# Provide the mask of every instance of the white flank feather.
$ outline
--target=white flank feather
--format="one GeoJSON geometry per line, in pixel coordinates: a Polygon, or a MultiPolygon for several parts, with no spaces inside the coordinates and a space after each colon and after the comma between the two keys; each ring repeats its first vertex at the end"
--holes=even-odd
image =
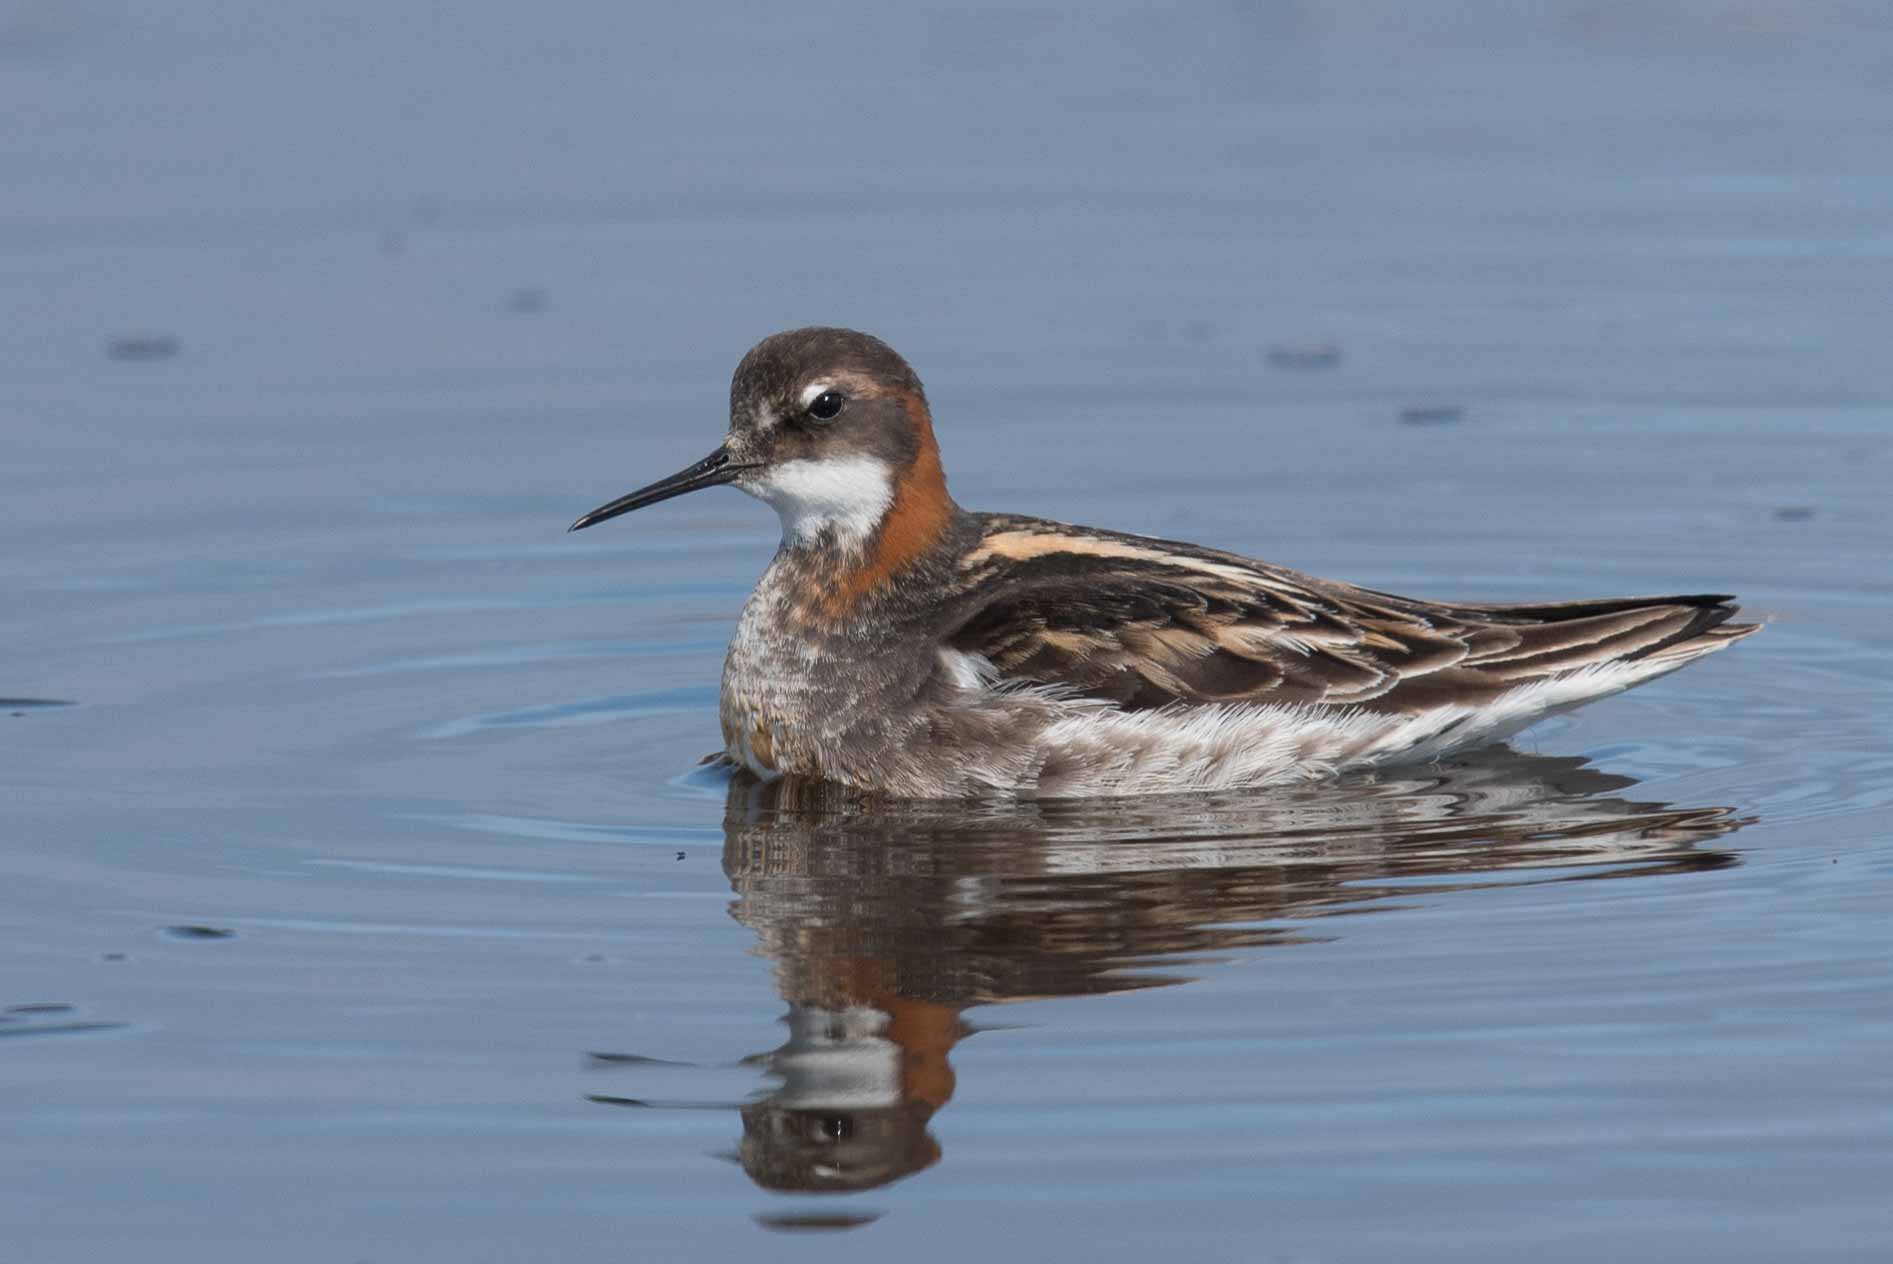
{"type": "Polygon", "coordinates": [[[1054,717],[1038,737],[1053,770],[1034,790],[1043,797],[1064,797],[1225,790],[1317,779],[1345,770],[1437,759],[1457,750],[1501,740],[1550,715],[1616,693],[1681,666],[1682,662],[1646,660],[1602,665],[1520,687],[1483,706],[1444,706],[1412,714],[1390,714],[1354,708],[1240,704],[1129,711],[1070,700],[1053,704],[1054,717]]]}

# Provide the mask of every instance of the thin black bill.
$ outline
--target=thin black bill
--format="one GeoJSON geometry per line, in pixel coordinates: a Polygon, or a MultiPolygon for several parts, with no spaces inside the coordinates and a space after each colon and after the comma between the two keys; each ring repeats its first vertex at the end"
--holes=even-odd
{"type": "Polygon", "coordinates": [[[568,528],[568,532],[580,530],[639,508],[704,488],[729,483],[742,471],[753,466],[734,462],[726,447],[720,447],[707,457],[678,473],[620,497],[583,515],[568,528]]]}

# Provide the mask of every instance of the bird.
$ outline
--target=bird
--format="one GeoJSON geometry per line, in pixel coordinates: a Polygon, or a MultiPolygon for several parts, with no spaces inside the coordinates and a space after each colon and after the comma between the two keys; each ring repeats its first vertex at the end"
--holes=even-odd
{"type": "Polygon", "coordinates": [[[1433,761],[1460,750],[1496,743],[1545,718],[1656,678],[1759,630],[1761,624],[1729,622],[1739,608],[1723,593],[1513,604],[1430,601],[1375,591],[1209,547],[1013,514],[965,511],[949,494],[928,400],[915,370],[885,341],[852,329],[809,326],[767,336],[744,356],[732,376],[728,430],[722,444],[695,465],[584,513],[570,532],[700,489],[729,485],[769,504],[781,518],[781,543],[742,610],[723,665],[719,706],[724,761],[765,780],[793,775],[893,799],[1054,799],[1240,790],[1321,779],[1358,769],[1433,761]]]}

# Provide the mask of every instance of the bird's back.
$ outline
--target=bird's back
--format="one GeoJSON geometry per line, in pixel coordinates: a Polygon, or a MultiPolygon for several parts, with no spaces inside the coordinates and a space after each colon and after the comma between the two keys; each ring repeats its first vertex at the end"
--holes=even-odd
{"type": "Polygon", "coordinates": [[[955,650],[982,657],[1000,680],[1054,686],[1133,710],[1209,704],[1289,704],[1411,713],[1443,706],[1488,706],[1514,691],[1586,674],[1606,694],[1666,672],[1757,630],[1759,625],[1729,623],[1737,609],[1724,594],[1691,594],[1532,604],[1443,602],[1409,598],[1315,578],[1289,569],[1200,546],[1006,515],[979,515],[978,539],[960,558],[960,594],[945,641],[955,650]]]}

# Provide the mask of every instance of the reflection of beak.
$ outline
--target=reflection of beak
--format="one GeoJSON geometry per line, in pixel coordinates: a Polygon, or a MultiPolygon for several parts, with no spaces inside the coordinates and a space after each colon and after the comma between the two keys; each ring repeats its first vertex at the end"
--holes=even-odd
{"type": "Polygon", "coordinates": [[[731,483],[742,471],[756,467],[752,464],[734,463],[727,446],[721,446],[707,457],[682,471],[603,505],[582,516],[569,527],[567,531],[577,531],[633,510],[703,488],[731,483]]]}

